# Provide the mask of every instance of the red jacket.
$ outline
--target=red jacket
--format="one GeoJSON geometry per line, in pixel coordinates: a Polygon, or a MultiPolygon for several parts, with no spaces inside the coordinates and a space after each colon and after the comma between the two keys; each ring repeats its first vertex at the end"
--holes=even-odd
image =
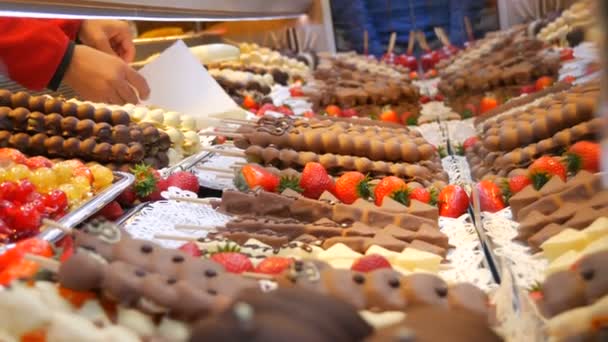
{"type": "Polygon", "coordinates": [[[73,42],[76,38],[82,21],[76,20],[42,19],[16,18],[6,18],[0,18],[0,72],[7,74],[13,80],[30,89],[37,90],[45,88],[57,89],[71,60],[74,46],[73,42]]]}

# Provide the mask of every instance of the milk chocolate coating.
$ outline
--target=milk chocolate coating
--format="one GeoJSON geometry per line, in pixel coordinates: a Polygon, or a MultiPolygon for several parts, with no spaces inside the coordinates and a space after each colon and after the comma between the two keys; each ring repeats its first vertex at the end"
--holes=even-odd
{"type": "Polygon", "coordinates": [[[64,117],[61,121],[61,129],[63,133],[63,135],[73,135],[76,131],[77,123],[78,125],[79,121],[76,117],[67,116],[69,117],[64,117]]]}
{"type": "Polygon", "coordinates": [[[76,126],[76,133],[77,137],[83,140],[88,138],[93,137],[94,128],[95,126],[95,122],[89,119],[79,120],[76,126]]]}
{"type": "Polygon", "coordinates": [[[128,113],[122,110],[114,110],[111,115],[111,123],[114,125],[127,125],[131,122],[130,117],[128,113]]]}
{"type": "Polygon", "coordinates": [[[448,285],[440,278],[433,275],[420,273],[422,274],[414,274],[406,277],[404,286],[403,287],[404,294],[408,299],[409,307],[414,307],[424,305],[434,305],[442,307],[448,307],[448,285]]]}
{"type": "Polygon", "coordinates": [[[74,103],[70,102],[63,102],[61,112],[64,117],[77,117],[78,111],[78,105],[74,103]]]}
{"type": "Polygon", "coordinates": [[[112,151],[112,147],[109,143],[103,142],[96,145],[93,151],[93,156],[96,160],[106,162],[104,161],[109,161],[111,156],[112,151]]]}
{"type": "Polygon", "coordinates": [[[61,128],[61,120],[64,118],[60,115],[55,113],[51,114],[47,114],[45,118],[45,123],[46,133],[49,135],[57,135],[62,133],[61,128]]]}
{"type": "Polygon", "coordinates": [[[576,270],[585,283],[585,295],[587,303],[591,304],[608,294],[608,265],[606,261],[608,257],[608,252],[599,252],[584,257],[578,262],[576,270]]]}
{"type": "Polygon", "coordinates": [[[11,97],[12,93],[8,90],[4,89],[0,89],[0,106],[8,106],[8,107],[12,106],[12,102],[11,97]]]}
{"type": "Polygon", "coordinates": [[[88,104],[79,104],[77,107],[77,117],[81,120],[91,119],[90,120],[94,119],[95,109],[92,105],[88,104]]]}
{"type": "Polygon", "coordinates": [[[110,123],[112,119],[112,113],[109,109],[105,108],[96,108],[94,112],[94,121],[98,123],[110,123]]]}
{"type": "Polygon", "coordinates": [[[62,137],[58,136],[52,136],[45,140],[44,145],[45,148],[49,156],[61,156],[63,151],[63,146],[64,140],[62,137]]]}
{"type": "Polygon", "coordinates": [[[8,107],[0,107],[0,130],[6,130],[11,131],[13,128],[13,123],[10,114],[12,110],[8,107]]]}
{"type": "Polygon", "coordinates": [[[126,161],[128,156],[128,146],[124,144],[116,144],[111,147],[111,152],[112,158],[110,159],[120,162],[126,161]]]}
{"type": "Polygon", "coordinates": [[[31,96],[28,102],[28,106],[27,107],[33,112],[37,111],[38,112],[44,112],[44,104],[46,100],[46,97],[42,96],[31,96]]]}
{"type": "Polygon", "coordinates": [[[0,130],[0,147],[8,147],[10,146],[9,142],[12,135],[12,134],[10,131],[0,130]]]}
{"type": "Polygon", "coordinates": [[[95,136],[98,141],[106,142],[111,141],[112,135],[112,126],[105,122],[100,122],[94,125],[93,132],[94,138],[95,136]]]}
{"type": "Polygon", "coordinates": [[[62,107],[62,102],[51,98],[46,100],[44,104],[44,111],[46,114],[61,113],[62,107]]]}
{"type": "Polygon", "coordinates": [[[62,263],[58,273],[58,282],[67,288],[77,291],[89,291],[98,287],[103,278],[103,261],[95,257],[91,256],[91,252],[84,250],[77,250],[68,260],[62,263]]]}
{"type": "Polygon", "coordinates": [[[112,132],[112,139],[114,143],[117,143],[126,144],[130,142],[130,131],[128,127],[126,125],[122,124],[118,124],[113,127],[112,132]]]}
{"type": "MultiPolygon", "coordinates": [[[[43,113],[37,112],[31,112],[28,118],[27,129],[28,132],[39,133],[41,133],[45,131],[45,116],[43,113]]],[[[2,115],[2,113],[1,112],[0,115],[0,119],[2,115]]]]}
{"type": "Polygon", "coordinates": [[[130,129],[129,133],[131,142],[134,142],[143,143],[143,139],[142,130],[138,127],[130,127],[130,129]]]}
{"type": "Polygon", "coordinates": [[[152,126],[147,126],[149,127],[144,128],[142,132],[143,137],[145,144],[152,144],[157,142],[160,137],[160,135],[158,129],[152,126]]]}
{"type": "Polygon", "coordinates": [[[65,157],[72,158],[80,156],[80,140],[76,138],[72,137],[71,137],[64,140],[63,145],[63,154],[65,157]]]}
{"type": "Polygon", "coordinates": [[[159,131],[159,137],[158,144],[159,148],[161,151],[165,151],[169,149],[171,146],[171,142],[170,138],[168,134],[162,131],[159,131]]]}
{"type": "Polygon", "coordinates": [[[20,130],[24,130],[23,131],[27,129],[27,125],[28,119],[30,112],[25,108],[16,108],[9,113],[9,117],[12,119],[14,129],[20,130]]]}
{"type": "Polygon", "coordinates": [[[45,148],[44,144],[48,137],[45,133],[37,133],[31,137],[29,142],[30,144],[30,151],[32,155],[40,155],[44,154],[45,150],[45,148]]]}
{"type": "Polygon", "coordinates": [[[144,149],[142,145],[138,143],[134,143],[129,146],[126,159],[129,161],[137,162],[143,159],[145,155],[145,153],[144,149]]]}
{"type": "Polygon", "coordinates": [[[96,141],[95,137],[91,137],[81,141],[80,146],[80,155],[81,157],[86,158],[93,155],[93,152],[97,144],[96,141]]]}
{"type": "Polygon", "coordinates": [[[30,94],[21,91],[16,93],[11,96],[11,103],[13,108],[23,107],[27,107],[29,103],[30,94]]]}
{"type": "Polygon", "coordinates": [[[582,280],[576,273],[568,271],[564,271],[550,274],[542,285],[543,299],[540,306],[547,317],[552,317],[566,311],[586,304],[585,295],[585,284],[582,280]]]}
{"type": "Polygon", "coordinates": [[[29,149],[30,143],[30,136],[24,133],[17,133],[12,135],[9,139],[9,144],[14,148],[21,151],[26,151],[29,149]]]}

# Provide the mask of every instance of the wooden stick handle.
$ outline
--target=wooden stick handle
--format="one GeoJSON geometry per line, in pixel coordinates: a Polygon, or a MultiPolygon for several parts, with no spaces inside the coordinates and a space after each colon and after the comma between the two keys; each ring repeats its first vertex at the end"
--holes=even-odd
{"type": "Polygon", "coordinates": [[[365,55],[367,55],[369,51],[369,34],[367,30],[364,30],[363,43],[363,51],[365,55]]]}
{"type": "Polygon", "coordinates": [[[280,45],[281,46],[277,37],[275,33],[274,32],[270,32],[270,36],[273,43],[273,47],[276,49],[280,49],[280,45]]]}
{"type": "Polygon", "coordinates": [[[181,225],[176,225],[175,224],[174,229],[179,230],[214,230],[217,228],[215,227],[208,227],[195,225],[179,224],[181,225]]]}
{"type": "Polygon", "coordinates": [[[318,32],[316,31],[312,31],[310,41],[309,41],[307,50],[310,50],[315,51],[314,47],[316,43],[316,41],[318,37],[318,32]]]}
{"type": "Polygon", "coordinates": [[[196,241],[196,239],[189,237],[180,236],[172,235],[157,234],[153,236],[155,237],[153,238],[163,240],[183,241],[189,242],[194,241],[196,241]]]}
{"type": "Polygon", "coordinates": [[[418,31],[417,34],[418,41],[421,47],[426,51],[430,51],[430,47],[429,47],[424,34],[422,31],[418,31]]]}
{"type": "Polygon", "coordinates": [[[467,34],[468,40],[472,42],[473,41],[475,40],[474,35],[474,34],[471,22],[468,16],[465,16],[464,19],[465,29],[467,34]]]}
{"type": "Polygon", "coordinates": [[[205,151],[215,153],[226,156],[239,157],[243,157],[245,159],[246,155],[243,151],[225,150],[214,148],[207,147],[203,147],[202,146],[201,151],[205,151]]]}
{"type": "Polygon", "coordinates": [[[387,51],[387,54],[391,54],[394,48],[396,42],[397,34],[396,32],[392,32],[389,39],[389,43],[387,51]]]}
{"type": "Polygon", "coordinates": [[[227,173],[231,175],[231,177],[234,171],[235,170],[229,169],[218,168],[201,165],[200,166],[196,166],[196,168],[203,171],[207,171],[221,173],[227,173]]]}
{"type": "Polygon", "coordinates": [[[407,54],[410,55],[412,54],[414,46],[415,40],[415,34],[413,30],[410,30],[409,35],[408,41],[407,54]]]}
{"type": "Polygon", "coordinates": [[[447,45],[445,46],[451,46],[451,42],[449,38],[449,37],[445,31],[442,27],[439,27],[438,30],[439,33],[442,38],[443,43],[447,45]]]}
{"type": "Polygon", "coordinates": [[[210,204],[212,199],[206,198],[196,198],[182,197],[178,197],[172,196],[168,198],[170,199],[168,200],[173,200],[183,202],[193,203],[200,204],[210,204]]]}
{"type": "Polygon", "coordinates": [[[200,132],[202,133],[198,133],[202,136],[223,136],[227,138],[238,139],[244,139],[244,135],[243,134],[235,133],[231,133],[225,132],[227,133],[217,132],[200,132]]]}
{"type": "Polygon", "coordinates": [[[59,261],[45,257],[28,253],[24,254],[24,259],[32,261],[38,263],[43,268],[53,272],[56,273],[59,271],[60,263],[59,261]]]}
{"type": "Polygon", "coordinates": [[[274,280],[274,277],[270,275],[266,274],[249,272],[245,272],[241,273],[242,276],[254,279],[263,280],[274,280]]]}

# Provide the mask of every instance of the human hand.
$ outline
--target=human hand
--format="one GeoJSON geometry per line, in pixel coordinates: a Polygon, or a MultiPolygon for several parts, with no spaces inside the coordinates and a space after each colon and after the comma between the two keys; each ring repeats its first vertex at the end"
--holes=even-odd
{"type": "Polygon", "coordinates": [[[72,59],[64,76],[64,81],[84,98],[88,100],[113,104],[138,103],[138,94],[140,99],[146,99],[149,95],[150,91],[145,79],[136,71],[119,58],[83,45],[78,45],[74,47],[72,59]]]}
{"type": "Polygon", "coordinates": [[[86,45],[109,54],[116,55],[128,63],[133,62],[135,55],[135,48],[131,31],[128,24],[124,21],[116,20],[84,20],[79,33],[79,40],[86,45]]]}

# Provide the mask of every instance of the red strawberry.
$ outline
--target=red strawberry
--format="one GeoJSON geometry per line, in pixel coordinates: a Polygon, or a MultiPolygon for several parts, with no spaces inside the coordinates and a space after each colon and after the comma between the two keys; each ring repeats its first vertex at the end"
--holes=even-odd
{"type": "Polygon", "coordinates": [[[401,122],[399,117],[395,111],[390,109],[382,112],[379,117],[380,121],[385,122],[399,123],[401,122]]]}
{"type": "Polygon", "coordinates": [[[529,94],[533,93],[537,91],[536,86],[533,84],[529,85],[526,85],[521,87],[520,92],[522,94],[529,94]]]}
{"type": "Polygon", "coordinates": [[[543,292],[539,290],[537,290],[529,293],[530,298],[535,302],[540,302],[544,297],[543,292]]]}
{"type": "Polygon", "coordinates": [[[258,107],[258,105],[254,98],[252,96],[248,95],[244,97],[243,102],[243,106],[247,109],[253,109],[258,107]]]}
{"type": "Polygon", "coordinates": [[[178,248],[180,250],[191,256],[195,257],[199,257],[203,256],[201,251],[195,242],[191,241],[184,244],[178,248]]]}
{"type": "Polygon", "coordinates": [[[524,188],[532,183],[529,177],[525,175],[518,175],[512,177],[508,180],[508,184],[511,194],[515,194],[519,192],[524,188]]]}
{"type": "MultiPolygon", "coordinates": [[[[405,182],[401,179],[397,177],[393,176],[389,176],[383,178],[376,186],[374,190],[375,204],[379,206],[381,205],[384,197],[387,196],[392,196],[395,192],[400,191],[407,191],[407,186],[405,182]]],[[[406,200],[407,203],[407,197],[406,200]]]]}
{"type": "Polygon", "coordinates": [[[566,167],[562,164],[558,158],[549,156],[543,156],[538,159],[531,164],[528,169],[530,180],[531,178],[532,183],[536,189],[540,189],[553,175],[559,177],[564,181],[566,181],[566,167]]]}
{"type": "Polygon", "coordinates": [[[299,97],[304,96],[304,94],[301,88],[302,87],[293,87],[289,89],[290,95],[293,97],[299,97]]]}
{"type": "Polygon", "coordinates": [[[160,178],[157,182],[156,186],[156,190],[151,193],[145,200],[150,201],[158,201],[164,199],[161,195],[162,192],[167,190],[169,186],[169,182],[168,179],[160,178]]]}
{"type": "Polygon", "coordinates": [[[267,111],[277,111],[277,107],[275,106],[271,103],[266,103],[259,108],[256,113],[257,116],[263,116],[265,115],[267,111]]]}
{"type": "Polygon", "coordinates": [[[445,98],[444,97],[442,94],[437,93],[434,98],[435,101],[444,101],[445,98]]]}
{"type": "Polygon", "coordinates": [[[34,157],[28,158],[25,163],[26,166],[31,169],[37,169],[43,167],[49,168],[53,166],[53,163],[48,159],[44,157],[40,156],[36,156],[34,157]]]}
{"type": "Polygon", "coordinates": [[[183,171],[179,171],[170,175],[167,179],[167,187],[174,186],[179,188],[183,190],[192,191],[190,192],[198,193],[199,189],[199,185],[198,178],[190,172],[183,171]]]}
{"type": "Polygon", "coordinates": [[[289,258],[274,256],[270,256],[261,261],[258,265],[255,270],[256,273],[260,273],[274,275],[282,273],[285,270],[290,267],[293,262],[293,258],[289,258]]]}
{"type": "Polygon", "coordinates": [[[290,116],[294,114],[291,108],[285,105],[284,105],[277,107],[276,111],[286,116],[290,116]]]}
{"type": "Polygon", "coordinates": [[[253,266],[249,258],[244,254],[236,252],[219,252],[221,253],[216,253],[211,256],[211,260],[215,261],[223,266],[227,272],[235,273],[239,273],[248,272],[253,270],[253,266]]]}
{"type": "Polygon", "coordinates": [[[594,173],[599,172],[600,157],[601,149],[598,143],[587,141],[579,141],[570,147],[566,155],[566,160],[569,172],[576,173],[582,169],[594,173]]]}
{"type": "Polygon", "coordinates": [[[431,201],[431,194],[427,189],[423,188],[417,188],[413,190],[412,190],[409,195],[410,200],[417,200],[421,202],[429,204],[431,201]]]}
{"type": "Polygon", "coordinates": [[[462,145],[465,151],[475,145],[479,140],[480,139],[476,136],[471,136],[464,141],[462,145]]]}
{"type": "Polygon", "coordinates": [[[477,189],[479,193],[480,205],[480,209],[483,211],[492,212],[496,212],[505,208],[502,192],[499,186],[493,182],[489,180],[483,180],[476,185],[477,189]]]}
{"type": "Polygon", "coordinates": [[[371,254],[362,257],[356,260],[351,267],[351,271],[364,272],[369,272],[377,269],[388,268],[392,268],[391,264],[387,259],[380,255],[376,254],[371,254]]]}
{"type": "Polygon", "coordinates": [[[328,116],[341,116],[341,114],[342,110],[338,106],[334,105],[330,105],[325,108],[325,111],[328,116]]]}
{"type": "Polygon", "coordinates": [[[246,191],[260,187],[269,192],[276,192],[280,181],[279,177],[258,164],[247,164],[240,169],[235,178],[234,181],[235,186],[242,191],[246,191]]]}
{"type": "Polygon", "coordinates": [[[112,201],[98,212],[98,216],[99,215],[107,219],[107,220],[114,221],[121,217],[124,213],[123,210],[120,205],[117,201],[112,201]]]}
{"type": "Polygon", "coordinates": [[[343,117],[354,117],[358,116],[358,114],[356,110],[354,109],[345,109],[341,112],[340,116],[343,117]]]}
{"type": "Polygon", "coordinates": [[[118,196],[116,200],[122,205],[127,206],[132,206],[137,198],[137,196],[133,187],[134,186],[131,186],[126,189],[118,196]]]}
{"type": "Polygon", "coordinates": [[[328,175],[326,170],[321,164],[314,162],[308,162],[305,166],[300,179],[300,186],[303,190],[303,195],[309,198],[318,199],[324,191],[334,192],[335,187],[333,179],[328,175]]]}
{"type": "Polygon", "coordinates": [[[344,204],[351,204],[360,197],[366,199],[371,197],[371,193],[366,176],[359,172],[355,171],[351,171],[345,173],[335,181],[335,194],[344,204]]]}
{"type": "Polygon", "coordinates": [[[463,188],[457,185],[448,185],[442,189],[438,196],[439,212],[441,216],[455,218],[459,217],[466,212],[469,204],[469,198],[467,194],[463,188]]]}
{"type": "Polygon", "coordinates": [[[420,97],[419,101],[421,104],[425,104],[431,101],[431,98],[428,96],[424,95],[420,97]]]}
{"type": "Polygon", "coordinates": [[[67,235],[58,243],[58,247],[62,249],[60,257],[59,256],[61,262],[65,262],[66,261],[73,255],[74,251],[74,244],[73,239],[71,235],[67,235]]]}

